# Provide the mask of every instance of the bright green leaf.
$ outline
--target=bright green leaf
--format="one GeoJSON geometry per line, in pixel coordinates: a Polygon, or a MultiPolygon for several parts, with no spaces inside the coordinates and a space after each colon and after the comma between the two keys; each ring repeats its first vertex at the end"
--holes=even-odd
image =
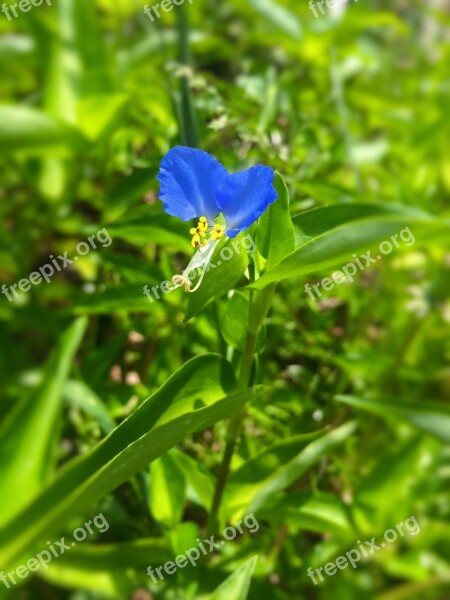
{"type": "Polygon", "coordinates": [[[56,425],[62,410],[62,398],[63,388],[71,367],[74,356],[80,344],[87,325],[86,318],[80,318],[72,324],[62,336],[44,371],[42,382],[30,395],[18,403],[10,413],[0,429],[0,484],[2,489],[9,491],[0,495],[0,523],[4,523],[31,502],[47,481],[55,466],[54,448],[58,438],[58,431],[56,425]]]}

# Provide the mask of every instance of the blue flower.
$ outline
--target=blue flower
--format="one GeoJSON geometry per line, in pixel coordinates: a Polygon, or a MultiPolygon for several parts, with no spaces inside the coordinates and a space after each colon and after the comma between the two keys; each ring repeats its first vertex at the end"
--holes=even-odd
{"type": "Polygon", "coordinates": [[[273,185],[275,174],[272,168],[259,165],[244,171],[229,175],[226,180],[220,183],[215,194],[216,203],[226,220],[226,235],[232,238],[252,225],[278,197],[277,193],[273,185]]]}
{"type": "Polygon", "coordinates": [[[208,233],[213,241],[226,235],[232,239],[253,224],[278,197],[277,193],[273,185],[275,174],[272,168],[259,165],[231,175],[220,162],[206,152],[186,147],[174,147],[163,158],[158,176],[160,183],[160,197],[167,213],[187,221],[195,218],[199,219],[197,227],[191,229],[193,247],[201,248],[208,243],[206,239],[208,233]],[[225,226],[215,223],[215,218],[221,213],[225,220],[225,226]]]}

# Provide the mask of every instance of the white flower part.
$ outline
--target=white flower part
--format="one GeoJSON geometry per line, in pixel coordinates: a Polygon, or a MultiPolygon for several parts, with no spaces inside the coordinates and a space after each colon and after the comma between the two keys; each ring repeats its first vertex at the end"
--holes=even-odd
{"type": "Polygon", "coordinates": [[[209,264],[214,253],[214,251],[220,240],[209,240],[205,246],[199,248],[184,271],[181,275],[176,275],[171,279],[175,287],[185,286],[185,290],[192,293],[196,291],[201,284],[209,264]],[[202,269],[200,278],[195,287],[191,290],[191,284],[189,276],[195,269],[202,269]]]}

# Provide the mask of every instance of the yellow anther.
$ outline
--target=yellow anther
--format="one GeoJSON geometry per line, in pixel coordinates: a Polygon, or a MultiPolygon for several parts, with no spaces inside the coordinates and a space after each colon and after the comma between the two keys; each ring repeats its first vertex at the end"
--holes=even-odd
{"type": "Polygon", "coordinates": [[[191,243],[194,248],[199,248],[205,246],[207,242],[205,241],[207,240],[201,240],[200,234],[196,233],[193,236],[191,243]]]}
{"type": "MultiPolygon", "coordinates": [[[[194,248],[200,248],[206,246],[208,242],[207,241],[208,231],[210,228],[206,217],[199,217],[199,220],[197,226],[190,229],[190,233],[193,237],[191,243],[194,248]]],[[[225,234],[225,227],[219,224],[215,224],[212,229],[210,239],[214,241],[222,238],[225,234]]]]}
{"type": "Polygon", "coordinates": [[[206,217],[200,217],[197,226],[190,229],[190,233],[193,237],[192,242],[192,246],[197,248],[202,247],[206,245],[206,240],[202,239],[207,235],[209,225],[206,217]]]}
{"type": "Polygon", "coordinates": [[[204,217],[199,219],[197,228],[192,228],[190,231],[192,235],[191,245],[197,250],[186,268],[181,275],[177,275],[172,279],[174,286],[179,287],[184,284],[186,292],[194,293],[198,289],[202,282],[211,259],[218,244],[218,238],[225,235],[225,228],[217,225],[210,227],[204,217]],[[189,277],[194,271],[198,272],[200,276],[194,288],[191,290],[191,283],[189,277]],[[207,234],[211,229],[211,239],[207,234]]]}
{"type": "Polygon", "coordinates": [[[221,238],[225,235],[225,231],[224,227],[218,224],[215,224],[212,232],[211,233],[211,238],[212,240],[216,240],[221,238]]]}
{"type": "Polygon", "coordinates": [[[197,227],[197,231],[200,233],[206,233],[208,228],[208,224],[207,222],[205,223],[201,221],[199,221],[197,227]]]}

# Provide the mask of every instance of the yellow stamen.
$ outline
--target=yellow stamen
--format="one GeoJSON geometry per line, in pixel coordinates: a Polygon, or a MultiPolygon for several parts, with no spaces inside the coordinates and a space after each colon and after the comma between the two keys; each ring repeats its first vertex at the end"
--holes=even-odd
{"type": "Polygon", "coordinates": [[[196,291],[200,287],[215,249],[219,242],[210,240],[208,241],[200,239],[200,235],[195,233],[191,244],[198,249],[186,268],[181,275],[176,275],[172,278],[173,286],[178,287],[184,285],[186,291],[192,293],[196,291]],[[189,277],[191,273],[196,270],[199,272],[200,276],[198,281],[193,289],[191,289],[191,283],[189,277]]]}
{"type": "Polygon", "coordinates": [[[212,240],[216,240],[221,238],[225,235],[225,231],[224,227],[218,224],[215,224],[212,232],[211,233],[211,238],[212,240]]]}
{"type": "Polygon", "coordinates": [[[201,238],[199,234],[195,233],[193,236],[191,243],[193,247],[198,248],[205,246],[207,242],[205,241],[207,240],[201,240],[201,238]]]}
{"type": "Polygon", "coordinates": [[[200,217],[196,228],[191,228],[189,233],[193,236],[192,241],[192,246],[197,248],[202,247],[206,244],[206,240],[200,239],[206,237],[208,229],[208,222],[206,217],[200,217]]]}

